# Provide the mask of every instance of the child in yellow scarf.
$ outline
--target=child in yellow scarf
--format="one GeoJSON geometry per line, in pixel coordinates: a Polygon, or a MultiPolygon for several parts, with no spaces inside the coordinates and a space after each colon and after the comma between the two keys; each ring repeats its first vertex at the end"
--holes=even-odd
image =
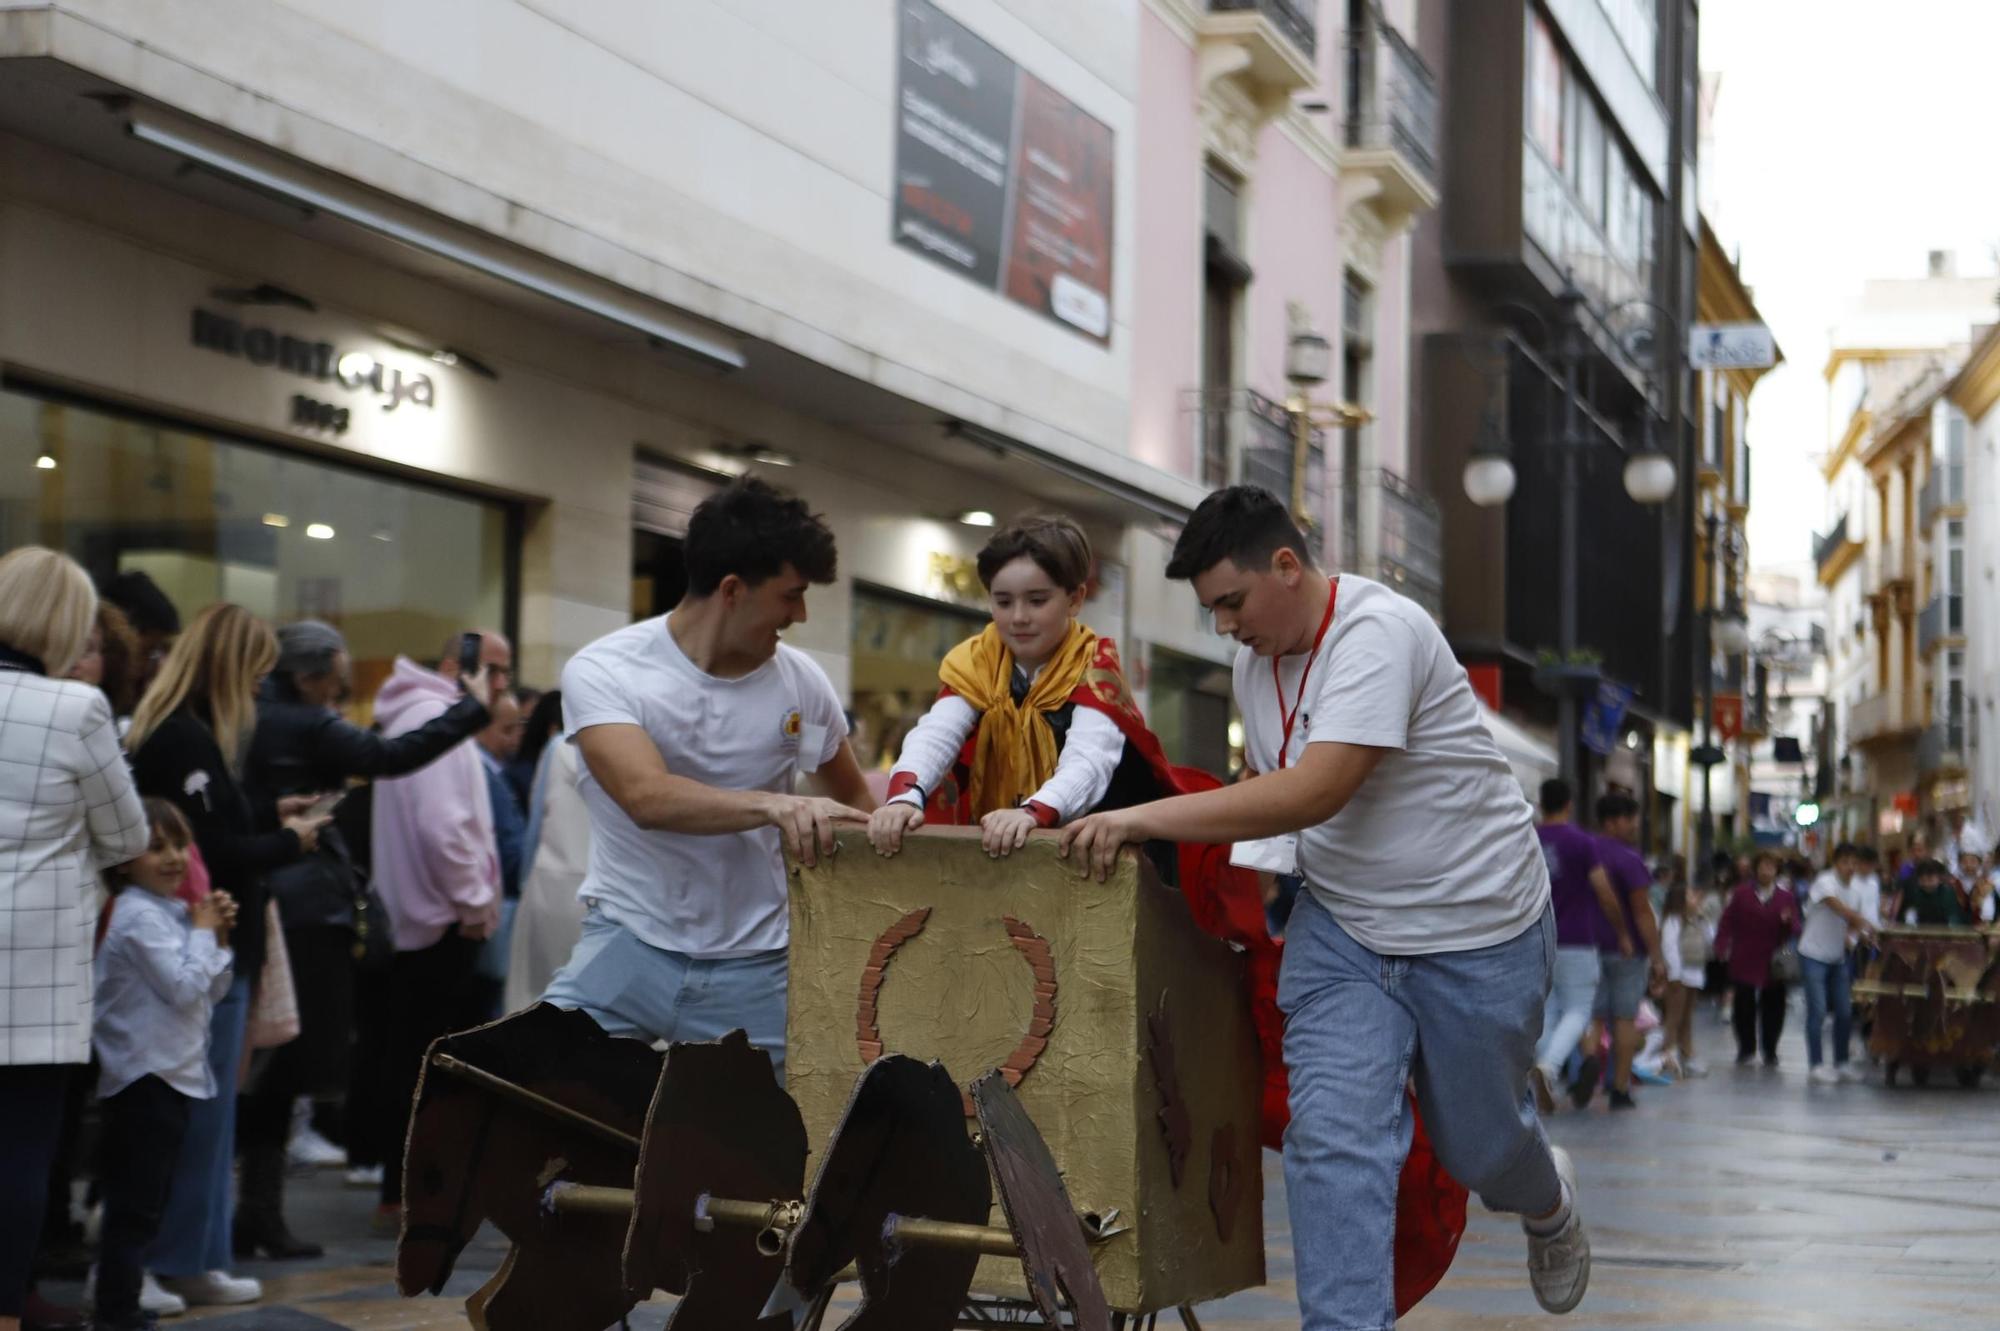
{"type": "Polygon", "coordinates": [[[1097,654],[1098,636],[1078,621],[1092,562],[1088,539],[1067,517],[1030,517],[997,533],[980,552],[977,564],[994,620],[990,626],[951,650],[941,668],[942,694],[908,737],[891,779],[889,800],[871,817],[869,837],[879,854],[896,854],[905,832],[924,823],[924,804],[955,765],[968,738],[974,738],[967,790],[960,795],[982,827],[982,842],[989,855],[1002,856],[1024,845],[1030,832],[1087,812],[1103,798],[1124,751],[1124,735],[1102,712],[1076,707],[1060,744],[1049,716],[1069,703],[1097,654]]]}

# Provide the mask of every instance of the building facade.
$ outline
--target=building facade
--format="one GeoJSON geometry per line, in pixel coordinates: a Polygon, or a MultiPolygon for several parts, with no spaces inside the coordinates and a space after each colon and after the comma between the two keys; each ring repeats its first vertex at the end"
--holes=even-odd
{"type": "Polygon", "coordinates": [[[1833,833],[1898,847],[1931,816],[1965,805],[1965,513],[1962,496],[1966,417],[1946,393],[1964,361],[1972,329],[1991,320],[2000,279],[1958,277],[1950,254],[1934,253],[1925,279],[1870,281],[1852,313],[1837,329],[1826,373],[1830,389],[1829,448],[1821,467],[1828,484],[1827,524],[1813,545],[1818,578],[1827,595],[1830,670],[1827,724],[1839,759],[1829,811],[1833,833]]]}
{"type": "Polygon", "coordinates": [[[1679,353],[1694,312],[1698,218],[1694,194],[1697,6],[1685,0],[1640,4],[1576,0],[1498,0],[1452,6],[1422,30],[1421,53],[1439,73],[1445,130],[1444,205],[1416,230],[1419,478],[1439,497],[1445,522],[1445,629],[1490,704],[1558,746],[1557,702],[1536,683],[1540,666],[1558,667],[1557,686],[1596,667],[1624,705],[1622,721],[1574,754],[1586,801],[1611,784],[1634,789],[1647,803],[1650,843],[1663,848],[1682,823],[1685,739],[1691,718],[1694,387],[1679,353]],[[1559,658],[1563,449],[1580,449],[1579,547],[1576,660],[1559,658]],[[1625,459],[1654,448],[1674,461],[1680,484],[1664,506],[1644,508],[1629,498],[1620,474],[1625,459]],[[1472,458],[1507,454],[1519,481],[1502,507],[1475,507],[1459,479],[1472,458]],[[1572,346],[1562,318],[1564,289],[1574,289],[1578,318],[1572,346]]]}
{"type": "Polygon", "coordinates": [[[0,544],[40,541],[72,550],[97,574],[144,567],[188,610],[227,597],[279,620],[317,614],[348,631],[364,693],[399,652],[422,655],[473,622],[515,634],[523,679],[544,684],[577,646],[681,594],[680,540],[693,505],[734,474],[759,473],[810,498],[840,538],[841,576],[789,638],[822,662],[853,707],[864,760],[880,761],[934,690],[936,660],[984,615],[970,561],[991,523],[1033,506],[1077,515],[1102,556],[1087,617],[1118,638],[1177,758],[1224,766],[1228,655],[1183,590],[1159,585],[1174,527],[1215,483],[1247,477],[1299,492],[1336,561],[1437,593],[1422,499],[1407,482],[1407,226],[1436,200],[1427,75],[1412,49],[1417,5],[1160,0],[1061,8],[1013,0],[875,0],[855,5],[617,7],[496,0],[477,16],[441,0],[344,10],[301,4],[0,0],[0,544]],[[1321,332],[1340,371],[1311,395],[1363,401],[1375,418],[1361,433],[1297,432],[1285,359],[1293,332],[1321,332]]]}
{"type": "Polygon", "coordinates": [[[1961,757],[1968,774],[1967,800],[1972,818],[1990,837],[2000,824],[2000,749],[1992,742],[2000,722],[2000,604],[1996,604],[1996,578],[2000,572],[2000,410],[2000,322],[1976,329],[1974,345],[1946,393],[1958,431],[1956,455],[1949,431],[1943,464],[1924,499],[1934,521],[1960,525],[1957,558],[1948,551],[1940,611],[1930,611],[1935,644],[1950,653],[1953,637],[1963,637],[1963,686],[1955,699],[1948,690],[1937,751],[1961,757]],[[1956,700],[1962,710],[1948,710],[1956,700]]]}

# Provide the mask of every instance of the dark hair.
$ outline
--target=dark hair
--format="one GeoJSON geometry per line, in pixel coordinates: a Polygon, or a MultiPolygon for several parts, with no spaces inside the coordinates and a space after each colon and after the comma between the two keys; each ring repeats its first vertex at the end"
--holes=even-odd
{"type": "Polygon", "coordinates": [[[163,834],[176,844],[184,847],[193,843],[193,831],[181,809],[171,801],[158,797],[144,797],[141,803],[152,833],[156,835],[163,834]]]}
{"type": "Polygon", "coordinates": [[[837,574],[834,536],[820,516],[811,512],[805,502],[755,478],[744,476],[700,503],[690,519],[684,548],[689,594],[698,597],[710,595],[732,574],[753,587],[779,574],[788,565],[812,583],[831,583],[837,574]]]}
{"type": "Polygon", "coordinates": [[[1753,875],[1757,864],[1768,861],[1776,868],[1785,868],[1785,862],[1776,852],[1769,849],[1759,849],[1752,855],[1751,864],[1753,875]]]}
{"type": "Polygon", "coordinates": [[[1663,904],[1663,914],[1669,917],[1687,919],[1691,917],[1689,888],[1684,884],[1676,884],[1668,888],[1663,904]]]}
{"type": "Polygon", "coordinates": [[[141,669],[138,640],[125,613],[115,603],[100,599],[96,621],[100,636],[103,671],[99,686],[110,702],[114,716],[123,717],[130,715],[138,700],[138,680],[141,669]]]}
{"type": "Polygon", "coordinates": [[[541,694],[528,718],[518,759],[531,773],[538,765],[542,752],[562,729],[561,689],[553,689],[541,694]]]}
{"type": "Polygon", "coordinates": [[[139,570],[128,570],[115,575],[104,584],[100,596],[123,610],[137,633],[156,632],[168,635],[178,634],[182,627],[179,612],[150,576],[139,570]]]}
{"type": "Polygon", "coordinates": [[[1948,872],[1942,862],[1933,858],[1926,858],[1918,863],[1914,872],[1917,877],[1933,876],[1938,877],[1947,876],[1948,872]]]}
{"type": "Polygon", "coordinates": [[[1860,847],[1853,843],[1843,841],[1834,846],[1831,856],[1831,861],[1837,861],[1843,858],[1852,858],[1858,860],[1862,859],[1862,852],[1860,847]]]}
{"type": "Polygon", "coordinates": [[[1573,793],[1570,784],[1560,777],[1546,779],[1540,786],[1539,795],[1540,808],[1545,815],[1557,813],[1570,806],[1573,801],[1573,793]]]}
{"type": "Polygon", "coordinates": [[[990,538],[977,556],[977,570],[982,584],[990,588],[993,580],[1003,568],[1021,557],[1030,558],[1062,591],[1073,592],[1087,584],[1094,559],[1088,539],[1076,522],[1061,516],[1032,514],[1020,518],[990,538]]]}
{"type": "Polygon", "coordinates": [[[1879,862],[1879,856],[1876,848],[1870,845],[1861,844],[1855,846],[1855,852],[1860,861],[1865,864],[1874,864],[1879,862]]]}
{"type": "Polygon", "coordinates": [[[1617,792],[1611,792],[1600,797],[1596,803],[1596,815],[1600,825],[1614,819],[1636,815],[1640,812],[1638,803],[1632,796],[1617,792]]]}
{"type": "Polygon", "coordinates": [[[1311,548],[1284,504],[1268,490],[1255,485],[1239,485],[1213,492],[1197,507],[1178,538],[1165,571],[1169,579],[1188,581],[1227,559],[1242,570],[1262,570],[1279,550],[1290,548],[1307,567],[1316,566],[1311,548]]]}

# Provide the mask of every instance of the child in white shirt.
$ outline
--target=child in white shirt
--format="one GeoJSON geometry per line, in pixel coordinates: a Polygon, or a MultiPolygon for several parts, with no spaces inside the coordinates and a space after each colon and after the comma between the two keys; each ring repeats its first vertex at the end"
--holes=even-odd
{"type": "Polygon", "coordinates": [[[1662,952],[1667,972],[1664,1002],[1663,1029],[1666,1057],[1661,1071],[1689,1079],[1707,1075],[1707,1068],[1694,1057],[1693,1016],[1706,983],[1706,969],[1712,948],[1704,923],[1686,885],[1675,885],[1668,890],[1661,918],[1662,952]]]}
{"type": "Polygon", "coordinates": [[[192,1102],[219,1094],[207,1058],[212,1005],[228,990],[233,956],[223,940],[237,909],[228,893],[212,892],[190,908],[177,898],[187,876],[192,833],[183,815],[170,801],[144,800],[152,837],[146,853],[111,872],[117,887],[110,925],[97,956],[93,1045],[101,1066],[103,1224],[96,1287],[95,1327],[123,1331],[152,1327],[152,1317],[139,1309],[143,1252],[157,1235],[192,1102]]]}

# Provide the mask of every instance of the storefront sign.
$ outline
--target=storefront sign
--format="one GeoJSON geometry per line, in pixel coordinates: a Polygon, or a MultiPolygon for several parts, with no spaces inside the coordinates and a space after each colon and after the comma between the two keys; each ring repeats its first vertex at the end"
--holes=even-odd
{"type": "Polygon", "coordinates": [[[1100,341],[1109,341],[1115,157],[1112,131],[926,0],[901,0],[894,241],[1100,341]]]}
{"type": "Polygon", "coordinates": [[[1777,350],[1774,338],[1767,326],[1759,324],[1730,324],[1726,325],[1695,325],[1690,329],[1688,355],[1690,368],[1697,370],[1768,369],[1776,363],[1777,350]]]}
{"type": "MultiPolygon", "coordinates": [[[[192,311],[191,342],[197,347],[356,392],[365,391],[381,398],[381,411],[394,411],[405,402],[428,408],[435,406],[435,386],[429,375],[417,373],[406,376],[402,370],[387,366],[365,351],[340,352],[331,342],[305,339],[197,308],[192,311]]],[[[303,396],[294,400],[294,422],[345,431],[345,409],[327,408],[325,414],[308,409],[327,407],[303,396]],[[337,411],[342,418],[337,426],[330,413],[337,411]]]]}

